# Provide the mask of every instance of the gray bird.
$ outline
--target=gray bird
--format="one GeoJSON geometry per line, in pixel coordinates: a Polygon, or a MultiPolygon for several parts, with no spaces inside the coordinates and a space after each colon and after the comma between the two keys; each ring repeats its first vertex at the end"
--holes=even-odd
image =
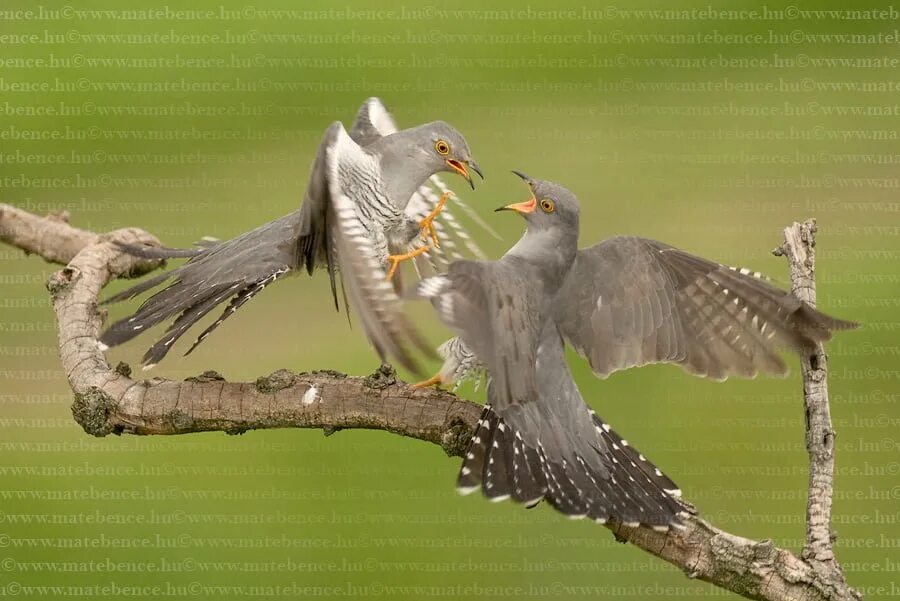
{"type": "MultiPolygon", "coordinates": [[[[637,237],[618,236],[579,251],[559,294],[566,300],[556,317],[561,333],[582,357],[587,358],[595,374],[602,379],[622,369],[657,363],[676,363],[689,373],[721,381],[731,376],[754,378],[759,372],[782,376],[789,370],[779,351],[784,348],[801,353],[831,338],[832,330],[854,329],[858,324],[829,317],[772,284],[762,273],[709,261],[655,240],[637,237]]],[[[454,337],[437,349],[444,362],[437,375],[415,386],[443,385],[452,388],[467,380],[481,378],[485,367],[462,341],[454,337]]]]}
{"type": "Polygon", "coordinates": [[[459,335],[461,342],[489,372],[488,401],[466,454],[457,482],[461,493],[481,489],[490,500],[512,499],[530,505],[545,499],[566,515],[665,528],[679,523],[678,486],[612,430],[584,403],[565,362],[564,342],[567,338],[589,361],[598,374],[652,362],[677,362],[691,372],[716,377],[786,369],[773,348],[782,343],[798,349],[829,338],[830,330],[849,328],[856,324],[833,319],[755,277],[692,256],[661,243],[635,238],[618,238],[578,251],[579,205],[573,194],[560,185],[519,175],[530,185],[531,199],[501,208],[522,213],[528,225],[524,236],[498,261],[456,261],[445,274],[425,279],[416,287],[415,296],[430,298],[441,320],[459,335]]]}
{"type": "MultiPolygon", "coordinates": [[[[463,136],[448,123],[437,121],[399,131],[382,102],[372,97],[363,104],[349,134],[339,121],[327,128],[312,165],[304,200],[298,210],[228,241],[196,249],[125,247],[128,252],[150,258],[189,257],[184,265],[147,280],[108,299],[106,303],[129,299],[168,281],[168,285],[146,300],[134,314],[114,324],[101,336],[102,348],[118,345],[172,316],[178,316],[163,337],[146,352],[142,361],[150,368],[164,357],[178,338],[220,303],[231,300],[222,315],[199,335],[187,355],[228,317],[271,283],[302,268],[311,274],[316,267],[326,267],[336,308],[340,310],[336,281],[340,279],[345,309],[352,307],[382,361],[392,356],[409,369],[417,369],[406,345],[424,346],[415,331],[398,309],[399,301],[388,280],[401,261],[418,257],[431,248],[437,250],[441,216],[450,217],[444,206],[451,193],[435,175],[440,172],[459,173],[475,188],[470,170],[481,175],[463,136]],[[444,190],[440,199],[426,183],[430,182],[444,190]],[[422,215],[426,207],[432,212],[422,215]]],[[[449,227],[474,249],[458,222],[451,220],[449,227]]]]}

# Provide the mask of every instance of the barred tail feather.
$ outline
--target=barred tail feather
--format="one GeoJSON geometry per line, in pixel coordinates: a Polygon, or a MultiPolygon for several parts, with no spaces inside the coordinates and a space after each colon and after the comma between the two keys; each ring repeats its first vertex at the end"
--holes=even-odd
{"type": "Polygon", "coordinates": [[[458,491],[466,494],[481,488],[485,496],[494,502],[509,498],[532,507],[544,498],[557,510],[572,518],[589,517],[600,523],[613,520],[632,525],[643,524],[662,529],[679,525],[678,514],[684,510],[676,499],[681,494],[676,484],[633,448],[598,417],[591,413],[598,439],[596,456],[584,457],[573,452],[570,458],[550,457],[540,443],[534,448],[526,443],[522,436],[486,406],[479,421],[465,457],[457,482],[458,491]]]}

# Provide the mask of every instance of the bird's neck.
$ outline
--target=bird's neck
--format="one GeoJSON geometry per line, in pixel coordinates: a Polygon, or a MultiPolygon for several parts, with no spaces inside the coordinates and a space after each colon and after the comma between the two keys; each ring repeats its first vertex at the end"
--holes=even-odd
{"type": "Polygon", "coordinates": [[[405,209],[413,194],[434,174],[433,167],[427,164],[422,155],[415,145],[406,143],[407,131],[404,130],[382,138],[370,146],[379,158],[380,169],[383,175],[382,179],[385,193],[394,206],[401,210],[405,209]],[[383,176],[390,173],[390,177],[383,176]]]}
{"type": "Polygon", "coordinates": [[[538,270],[542,278],[548,285],[555,286],[561,285],[574,261],[577,250],[577,235],[568,235],[559,228],[548,230],[527,230],[521,239],[507,252],[507,256],[515,257],[523,260],[538,270]]]}

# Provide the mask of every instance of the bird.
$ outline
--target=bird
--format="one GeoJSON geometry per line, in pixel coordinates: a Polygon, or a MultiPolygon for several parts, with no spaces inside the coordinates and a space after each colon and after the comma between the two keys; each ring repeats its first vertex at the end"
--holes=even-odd
{"type": "Polygon", "coordinates": [[[313,162],[303,201],[298,210],[225,242],[184,249],[119,245],[128,253],[149,258],[188,258],[187,262],[173,270],[148,279],[105,300],[105,304],[125,300],[165,284],[132,314],[109,327],[99,338],[102,350],[128,341],[150,327],[177,315],[174,322],[142,358],[146,370],[162,360],[180,336],[218,305],[230,300],[221,316],[201,332],[186,354],[191,353],[213,330],[266,287],[285,276],[304,269],[310,274],[321,266],[328,272],[335,309],[341,309],[336,285],[341,284],[343,304],[349,316],[351,307],[382,361],[392,358],[413,371],[419,369],[407,345],[423,348],[423,341],[398,309],[400,301],[389,281],[400,263],[431,251],[441,254],[438,232],[442,231],[441,218],[447,218],[449,226],[470,248],[477,248],[444,205],[452,194],[436,175],[441,172],[458,173],[475,189],[472,173],[483,177],[461,132],[442,120],[398,131],[390,112],[377,97],[364,101],[349,132],[337,120],[326,129],[313,162]],[[434,184],[443,192],[439,198],[429,184],[434,184]]]}
{"type": "Polygon", "coordinates": [[[519,213],[526,219],[526,233],[499,261],[454,261],[444,273],[421,280],[409,296],[430,299],[440,320],[456,333],[455,353],[471,353],[488,373],[487,402],[470,441],[456,482],[460,493],[481,490],[492,502],[511,498],[530,507],[544,500],[569,517],[636,526],[641,524],[660,530],[682,526],[681,488],[585,404],[565,360],[566,340],[588,359],[595,372],[603,376],[618,369],[655,362],[675,362],[691,372],[716,377],[784,368],[773,348],[776,342],[800,347],[827,339],[831,330],[855,327],[854,323],[831,318],[754,276],[695,257],[664,244],[637,238],[616,238],[579,251],[579,203],[574,194],[563,186],[514,172],[529,185],[530,199],[499,208],[519,213]]]}
{"type": "MultiPolygon", "coordinates": [[[[859,323],[832,318],[818,311],[789,292],[774,286],[769,278],[760,272],[710,261],[656,240],[632,236],[616,236],[579,251],[559,294],[566,300],[556,319],[565,339],[587,360],[595,375],[603,380],[616,371],[658,363],[676,364],[690,374],[722,382],[730,377],[754,378],[760,373],[785,377],[790,371],[779,351],[784,348],[801,354],[831,339],[833,330],[855,329],[859,323]]],[[[438,347],[438,353],[444,361],[437,375],[414,385],[418,387],[437,385],[454,389],[467,380],[480,381],[486,369],[463,341],[453,337],[438,347]]]]}

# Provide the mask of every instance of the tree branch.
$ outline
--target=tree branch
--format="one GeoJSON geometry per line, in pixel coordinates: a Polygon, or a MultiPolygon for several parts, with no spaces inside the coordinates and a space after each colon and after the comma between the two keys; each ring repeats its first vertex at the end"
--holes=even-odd
{"type": "MultiPolygon", "coordinates": [[[[53,275],[48,283],[56,315],[61,360],[75,399],[72,409],[76,421],[90,434],[177,434],[214,430],[237,433],[252,429],[284,427],[323,428],[327,434],[339,428],[381,429],[440,445],[451,456],[463,455],[482,407],[443,391],[414,389],[395,378],[392,370],[384,368],[366,378],[350,377],[330,371],[295,374],[282,369],[253,383],[230,383],[212,371],[181,382],[159,379],[135,381],[124,363],[111,370],[96,342],[103,318],[96,304],[100,289],[114,277],[144,273],[160,264],[123,255],[111,240],[156,243],[153,237],[139,229],[127,229],[99,235],[72,227],[58,217],[39,217],[7,205],[0,205],[0,240],[67,266],[53,275]]],[[[687,574],[752,599],[777,601],[793,599],[824,600],[859,599],[858,594],[847,586],[831,552],[830,532],[831,469],[810,471],[811,531],[802,557],[775,547],[770,540],[755,541],[719,530],[691,511],[684,528],[661,533],[650,528],[607,524],[618,540],[628,542],[679,567],[687,574]]],[[[825,411],[808,409],[810,423],[822,428],[826,462],[830,462],[834,439],[827,411],[827,396],[820,395],[825,411]]],[[[821,462],[819,446],[810,444],[811,462],[821,462]]],[[[824,356],[816,364],[824,391],[824,356]]],[[[817,430],[807,436],[814,441],[817,430]]]]}
{"type": "MultiPolygon", "coordinates": [[[[806,432],[806,445],[810,460],[808,495],[806,515],[806,541],[800,556],[825,575],[843,580],[842,570],[834,555],[833,548],[834,535],[831,529],[831,516],[833,491],[835,431],[832,426],[827,385],[827,359],[823,347],[820,343],[810,355],[801,356],[806,432]]],[[[791,289],[792,293],[812,306],[816,306],[815,261],[815,234],[818,228],[814,218],[801,223],[795,223],[784,229],[784,244],[772,252],[786,257],[790,267],[791,289]]]]}

